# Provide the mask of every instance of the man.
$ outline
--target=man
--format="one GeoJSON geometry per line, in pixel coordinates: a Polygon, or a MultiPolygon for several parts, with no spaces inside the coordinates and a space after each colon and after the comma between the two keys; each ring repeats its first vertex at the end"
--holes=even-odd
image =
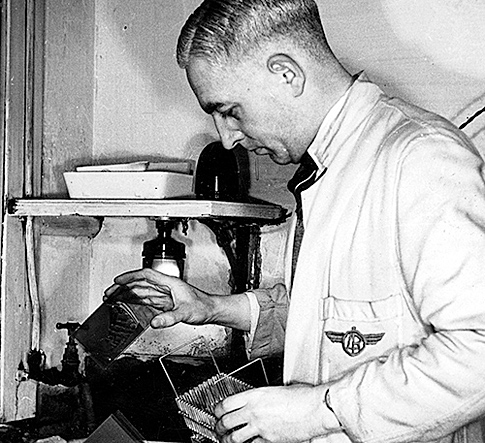
{"type": "Polygon", "coordinates": [[[224,325],[248,332],[248,351],[253,356],[283,348],[285,352],[284,386],[260,388],[230,397],[217,405],[217,430],[223,442],[239,443],[255,438],[278,442],[295,442],[313,439],[342,442],[478,441],[479,424],[473,424],[485,411],[485,193],[483,160],[464,135],[444,119],[385,95],[362,74],[353,78],[331,54],[314,0],[206,0],[187,21],[179,39],[177,57],[201,106],[213,118],[225,149],[231,149],[238,144],[258,155],[268,155],[278,164],[298,163],[313,166],[309,178],[291,180],[298,203],[290,240],[285,286],[226,296],[208,295],[182,281],[150,270],[133,271],[117,277],[109,292],[121,284],[131,287],[144,303],[152,304],[162,311],[151,322],[155,329],[179,323],[224,325]],[[305,233],[300,244],[301,224],[305,233]],[[290,263],[298,256],[295,269],[290,263]]]}

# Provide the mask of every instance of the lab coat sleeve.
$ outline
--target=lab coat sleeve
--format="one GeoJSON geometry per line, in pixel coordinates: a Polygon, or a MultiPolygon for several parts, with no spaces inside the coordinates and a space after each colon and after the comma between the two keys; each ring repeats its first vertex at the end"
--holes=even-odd
{"type": "Polygon", "coordinates": [[[260,309],[259,316],[254,334],[247,342],[251,344],[247,350],[248,356],[252,359],[277,356],[283,354],[285,330],[288,307],[288,300],[285,285],[279,284],[269,289],[258,289],[250,291],[256,296],[260,309]]]}
{"type": "Polygon", "coordinates": [[[411,296],[420,319],[433,332],[419,343],[393,351],[388,356],[373,360],[348,373],[330,386],[333,409],[350,438],[357,442],[378,443],[429,441],[440,439],[466,424],[475,420],[485,413],[485,193],[483,161],[473,147],[464,145],[456,134],[435,136],[421,136],[406,149],[400,166],[396,196],[396,222],[398,227],[396,243],[396,258],[404,282],[403,286],[411,296]]]}

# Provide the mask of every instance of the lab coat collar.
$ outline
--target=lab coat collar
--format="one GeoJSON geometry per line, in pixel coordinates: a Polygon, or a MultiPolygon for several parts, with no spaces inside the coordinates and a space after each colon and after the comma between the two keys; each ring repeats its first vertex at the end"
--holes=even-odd
{"type": "Polygon", "coordinates": [[[365,73],[362,72],[357,75],[355,80],[351,86],[346,92],[329,111],[322,122],[315,138],[307,151],[318,167],[320,177],[330,166],[338,151],[338,143],[334,146],[332,142],[337,133],[343,133],[340,131],[353,131],[362,121],[383,94],[380,88],[374,84],[370,82],[365,73]]]}

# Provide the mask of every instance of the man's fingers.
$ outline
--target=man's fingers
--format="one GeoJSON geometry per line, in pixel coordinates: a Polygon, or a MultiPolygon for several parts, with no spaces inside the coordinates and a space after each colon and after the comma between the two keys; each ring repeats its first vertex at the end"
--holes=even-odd
{"type": "Polygon", "coordinates": [[[129,302],[134,303],[143,303],[142,299],[153,299],[158,298],[171,300],[171,290],[166,286],[156,286],[143,282],[134,282],[122,286],[114,285],[105,291],[103,299],[105,301],[111,298],[112,300],[129,302]]]}
{"type": "Polygon", "coordinates": [[[177,278],[164,274],[149,268],[144,268],[140,270],[131,271],[124,273],[120,275],[115,278],[114,282],[119,285],[127,285],[131,283],[139,281],[143,281],[153,285],[165,285],[170,287],[175,282],[178,280],[177,278]]]}
{"type": "Polygon", "coordinates": [[[231,432],[221,436],[222,443],[243,443],[249,441],[258,436],[257,432],[248,425],[245,425],[231,432]]]}
{"type": "Polygon", "coordinates": [[[173,300],[169,297],[162,297],[157,295],[155,296],[139,297],[129,300],[130,304],[140,305],[144,305],[149,306],[162,311],[174,310],[174,305],[173,300]]]}
{"type": "Polygon", "coordinates": [[[155,286],[151,284],[141,283],[132,283],[125,285],[132,293],[136,294],[139,298],[160,297],[164,298],[171,296],[171,291],[169,287],[164,285],[155,286]]]}
{"type": "Polygon", "coordinates": [[[165,311],[173,310],[174,308],[174,304],[172,300],[172,299],[165,297],[166,298],[156,297],[151,297],[153,298],[144,299],[144,303],[153,307],[160,310],[165,311]]]}
{"type": "Polygon", "coordinates": [[[119,290],[120,286],[121,285],[115,284],[114,284],[108,288],[104,291],[104,300],[105,300],[110,297],[113,293],[119,290]]]}
{"type": "Polygon", "coordinates": [[[247,421],[244,416],[244,413],[240,410],[235,411],[222,416],[217,422],[216,425],[215,430],[218,435],[222,436],[234,430],[242,427],[247,425],[247,421]]]}
{"type": "Polygon", "coordinates": [[[246,397],[249,390],[241,393],[228,397],[216,405],[214,413],[216,418],[220,419],[223,416],[231,412],[236,411],[244,407],[247,403],[246,397]]]}

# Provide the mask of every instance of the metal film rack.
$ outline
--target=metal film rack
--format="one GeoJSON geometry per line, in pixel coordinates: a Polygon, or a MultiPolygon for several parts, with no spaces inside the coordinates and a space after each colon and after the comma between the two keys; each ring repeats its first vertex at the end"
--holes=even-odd
{"type": "Polygon", "coordinates": [[[162,356],[159,360],[170,383],[175,394],[175,401],[187,427],[194,433],[193,441],[201,442],[207,439],[215,443],[219,443],[219,438],[215,432],[216,418],[214,414],[214,410],[217,404],[224,399],[230,396],[253,388],[252,385],[235,377],[235,374],[256,363],[260,363],[265,384],[268,385],[268,379],[261,359],[257,359],[228,374],[220,372],[214,357],[204,338],[201,337],[185,345],[182,345],[169,353],[162,356]],[[163,362],[163,359],[183,348],[196,342],[205,346],[214,364],[217,374],[184,393],[179,395],[163,362]]]}

